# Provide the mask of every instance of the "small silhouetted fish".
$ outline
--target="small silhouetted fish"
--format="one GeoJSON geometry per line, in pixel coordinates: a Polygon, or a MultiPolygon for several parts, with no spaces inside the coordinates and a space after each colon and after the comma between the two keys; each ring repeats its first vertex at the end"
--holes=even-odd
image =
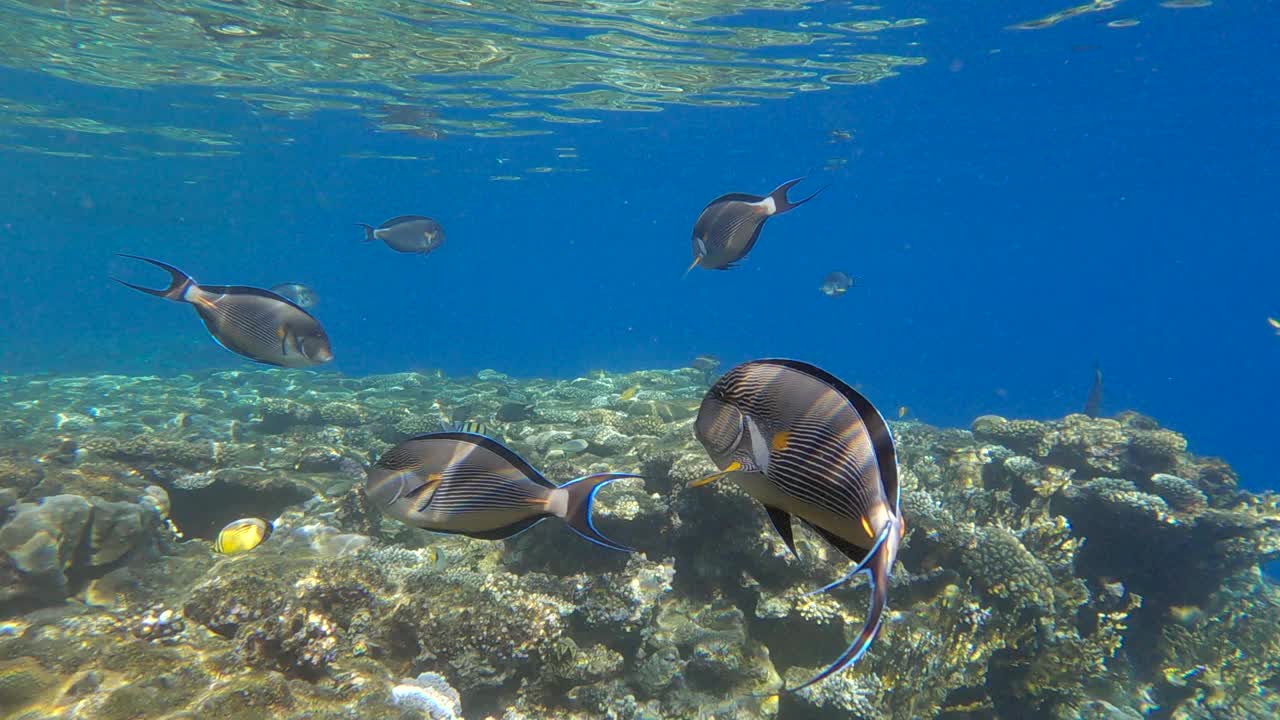
{"type": "Polygon", "coordinates": [[[797,517],[857,564],[853,571],[819,591],[840,587],[862,571],[870,574],[871,606],[860,634],[837,660],[810,680],[783,692],[792,692],[811,685],[857,661],[867,651],[878,634],[888,597],[888,580],[905,530],[899,504],[898,467],[893,439],[887,422],[871,403],[851,387],[817,367],[793,360],[768,359],[748,362],[731,369],[710,388],[703,399],[694,427],[696,436],[721,471],[690,484],[697,487],[726,476],[765,506],[771,522],[793,554],[792,515],[797,517]]]}
{"type": "Polygon", "coordinates": [[[394,250],[405,253],[427,254],[441,246],[445,239],[444,231],[440,224],[432,218],[410,215],[393,218],[376,227],[361,223],[366,235],[364,242],[371,242],[375,240],[381,240],[394,250]]]}
{"type": "Polygon", "coordinates": [[[269,537],[273,530],[273,524],[258,518],[247,518],[234,521],[225,526],[219,533],[214,543],[214,550],[220,553],[230,555],[247,552],[257,547],[269,537]]]}
{"type": "Polygon", "coordinates": [[[508,538],[550,517],[560,517],[575,532],[594,543],[617,550],[630,550],[595,531],[590,512],[597,489],[613,480],[637,476],[612,473],[592,474],[556,487],[511,449],[491,439],[464,433],[437,433],[415,437],[389,449],[367,473],[366,494],[384,513],[408,525],[442,533],[460,534],[482,539],[508,538]]]}
{"type": "Polygon", "coordinates": [[[712,382],[714,372],[720,367],[721,363],[720,359],[714,355],[707,354],[696,356],[691,366],[702,371],[704,382],[710,385],[712,382]]]}
{"type": "Polygon", "coordinates": [[[308,367],[330,362],[333,358],[330,342],[319,321],[295,303],[271,291],[246,286],[201,286],[179,269],[164,263],[143,257],[121,254],[121,256],[144,261],[168,271],[170,275],[170,285],[164,289],[152,289],[112,278],[123,285],[159,297],[191,304],[204,322],[207,329],[217,342],[227,349],[258,362],[284,367],[308,367]]]}
{"type": "Polygon", "coordinates": [[[845,273],[840,271],[833,271],[827,275],[824,279],[820,289],[823,294],[832,297],[843,295],[854,285],[854,279],[845,273]]]}
{"type": "Polygon", "coordinates": [[[1084,413],[1089,417],[1094,418],[1098,417],[1100,412],[1103,394],[1103,380],[1099,364],[1095,363],[1095,374],[1093,383],[1088,394],[1084,408],[1084,413]]]}
{"type": "Polygon", "coordinates": [[[534,405],[530,403],[518,402],[507,402],[500,406],[495,415],[495,419],[501,422],[516,422],[531,419],[534,415],[534,405]]]}
{"type": "Polygon", "coordinates": [[[789,189],[805,178],[799,178],[784,183],[766,196],[737,193],[726,194],[714,200],[704,208],[694,226],[692,238],[693,261],[685,275],[696,266],[719,270],[729,269],[748,254],[756,242],[764,224],[770,217],[790,211],[815,197],[822,189],[796,202],[788,201],[787,194],[789,189]]]}
{"type": "Polygon", "coordinates": [[[721,361],[717,356],[710,354],[697,355],[691,364],[693,368],[705,371],[717,369],[721,365],[721,361]]]}
{"type": "Polygon", "coordinates": [[[318,295],[308,286],[298,283],[281,283],[271,287],[270,291],[293,302],[300,307],[307,309],[313,308],[318,302],[318,295]]]}

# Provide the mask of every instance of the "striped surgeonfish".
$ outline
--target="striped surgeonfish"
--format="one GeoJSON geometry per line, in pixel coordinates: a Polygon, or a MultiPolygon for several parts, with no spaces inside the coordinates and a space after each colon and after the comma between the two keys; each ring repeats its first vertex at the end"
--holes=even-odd
{"type": "Polygon", "coordinates": [[[765,197],[741,193],[729,193],[715,199],[704,208],[694,225],[692,236],[693,261],[686,274],[698,265],[707,269],[724,270],[731,268],[748,254],[756,242],[764,224],[770,217],[787,212],[812,199],[820,190],[796,202],[789,201],[786,193],[805,178],[800,178],[784,183],[765,197]]]}
{"type": "Polygon", "coordinates": [[[817,592],[844,585],[859,572],[868,572],[871,582],[870,608],[862,633],[835,662],[813,678],[785,692],[805,688],[858,661],[877,636],[888,596],[888,580],[905,528],[899,506],[898,468],[892,435],[884,418],[860,393],[819,368],[794,360],[766,359],[740,364],[721,377],[705,394],[695,425],[695,434],[721,471],[690,484],[698,487],[725,476],[763,504],[771,521],[793,554],[792,517],[797,517],[857,564],[851,572],[817,592]]]}
{"type": "Polygon", "coordinates": [[[297,368],[319,365],[332,361],[333,355],[329,339],[318,320],[295,303],[271,291],[245,286],[202,286],[176,267],[149,258],[121,254],[121,256],[144,261],[167,271],[170,275],[170,284],[164,289],[148,288],[112,278],[123,285],[148,294],[179,302],[186,302],[193,306],[213,338],[226,349],[258,362],[282,367],[297,368]]]}
{"type": "Polygon", "coordinates": [[[591,516],[591,507],[598,489],[613,480],[639,476],[614,473],[589,474],[556,487],[512,450],[488,437],[460,432],[440,432],[413,437],[388,450],[367,472],[366,494],[384,513],[406,524],[435,532],[465,535],[482,539],[503,539],[517,534],[550,517],[560,517],[574,531],[597,545],[629,552],[630,548],[608,539],[595,529],[591,516]]]}

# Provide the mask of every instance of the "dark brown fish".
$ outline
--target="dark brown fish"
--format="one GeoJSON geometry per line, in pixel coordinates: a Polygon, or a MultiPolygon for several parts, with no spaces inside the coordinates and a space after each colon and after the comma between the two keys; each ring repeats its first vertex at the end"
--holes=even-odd
{"type": "Polygon", "coordinates": [[[1103,384],[1102,375],[1099,364],[1095,362],[1095,372],[1094,381],[1088,394],[1084,408],[1084,414],[1092,418],[1097,418],[1100,412],[1103,394],[1103,384]]]}
{"type": "Polygon", "coordinates": [[[795,202],[788,201],[787,194],[789,189],[805,178],[800,178],[784,183],[766,196],[737,193],[726,194],[714,200],[704,208],[694,226],[692,240],[694,259],[686,274],[696,266],[719,270],[729,269],[747,255],[756,243],[763,225],[770,217],[787,212],[813,199],[823,188],[805,198],[795,202]]]}
{"type": "Polygon", "coordinates": [[[550,517],[560,517],[575,532],[595,544],[621,551],[631,550],[601,535],[594,527],[590,510],[597,491],[610,481],[638,476],[614,473],[593,474],[556,486],[510,449],[489,437],[460,432],[444,432],[418,436],[405,441],[387,451],[367,472],[366,495],[386,514],[406,524],[435,532],[464,535],[482,539],[503,539],[517,534],[550,517]]]}
{"type": "Polygon", "coordinates": [[[181,270],[159,261],[143,257],[121,254],[121,256],[144,261],[170,272],[170,285],[164,289],[152,289],[112,278],[123,285],[148,294],[193,305],[214,340],[225,348],[257,362],[283,367],[298,368],[324,364],[334,359],[330,342],[319,321],[295,303],[271,291],[245,286],[201,286],[181,270]]]}
{"type": "Polygon", "coordinates": [[[856,662],[876,639],[888,596],[888,581],[905,528],[899,505],[898,467],[893,439],[885,419],[863,396],[843,382],[814,366],[793,360],[765,359],[740,364],[721,377],[705,395],[695,425],[695,434],[721,471],[691,484],[696,487],[726,476],[763,504],[773,524],[793,554],[792,517],[797,517],[857,564],[849,574],[817,592],[843,585],[859,572],[868,572],[871,582],[870,609],[862,632],[841,656],[817,676],[785,692],[805,688],[856,662]]]}
{"type": "Polygon", "coordinates": [[[410,215],[393,218],[376,227],[361,223],[366,235],[364,242],[371,242],[375,240],[381,240],[398,252],[426,255],[441,246],[445,239],[443,228],[437,221],[427,217],[410,215]]]}
{"type": "Polygon", "coordinates": [[[535,406],[531,403],[515,401],[511,401],[502,404],[495,413],[494,418],[500,422],[517,422],[530,419],[534,416],[535,406]]]}

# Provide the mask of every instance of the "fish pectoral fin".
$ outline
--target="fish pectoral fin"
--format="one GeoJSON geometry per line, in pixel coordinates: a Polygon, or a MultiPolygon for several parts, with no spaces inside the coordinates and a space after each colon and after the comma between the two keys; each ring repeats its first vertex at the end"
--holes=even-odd
{"type": "Polygon", "coordinates": [[[289,331],[287,326],[282,326],[277,329],[277,335],[281,342],[281,352],[283,356],[288,356],[288,346],[291,333],[289,331]]]}
{"type": "Polygon", "coordinates": [[[773,506],[765,505],[764,506],[773,525],[794,557],[799,558],[794,542],[793,535],[793,527],[790,514],[785,511],[773,506]]]}
{"type": "Polygon", "coordinates": [[[742,464],[735,461],[724,470],[690,482],[687,487],[693,488],[702,487],[731,473],[742,469],[742,464]]]}

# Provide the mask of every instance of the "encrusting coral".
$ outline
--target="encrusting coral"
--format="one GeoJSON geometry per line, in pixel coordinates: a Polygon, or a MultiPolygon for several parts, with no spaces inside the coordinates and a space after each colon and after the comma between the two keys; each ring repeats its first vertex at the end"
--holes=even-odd
{"type": "Polygon", "coordinates": [[[730,482],[689,489],[687,483],[714,470],[689,428],[707,383],[701,370],[593,373],[577,380],[518,380],[490,370],[465,379],[413,372],[359,379],[285,371],[223,372],[167,378],[42,378],[0,384],[0,704],[15,718],[448,718],[628,720],[667,718],[1052,718],[1215,718],[1280,717],[1280,594],[1259,568],[1280,556],[1280,509],[1275,496],[1245,493],[1225,462],[1189,455],[1183,437],[1134,412],[1103,420],[1076,415],[1048,422],[981,416],[969,431],[895,422],[907,535],[880,638],[855,666],[797,694],[769,694],[810,677],[849,645],[866,611],[866,582],[814,596],[807,592],[848,571],[847,559],[802,527],[796,527],[797,558],[790,553],[755,502],[730,482]],[[502,543],[432,535],[384,518],[363,496],[363,469],[396,441],[465,420],[484,423],[555,482],[606,470],[641,474],[601,491],[595,514],[600,530],[640,550],[626,555],[594,546],[549,522],[502,543]],[[276,527],[268,541],[243,556],[218,556],[209,543],[224,524],[242,517],[262,517],[276,527]]]}

